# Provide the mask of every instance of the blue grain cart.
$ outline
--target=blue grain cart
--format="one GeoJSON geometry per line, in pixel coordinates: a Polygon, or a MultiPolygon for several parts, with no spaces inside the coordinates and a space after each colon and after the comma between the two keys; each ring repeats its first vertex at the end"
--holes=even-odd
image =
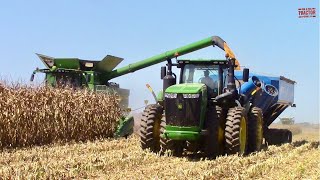
{"type": "Polygon", "coordinates": [[[261,109],[263,114],[263,129],[265,141],[269,144],[279,144],[293,141],[292,140],[292,134],[289,130],[285,129],[270,129],[269,126],[286,108],[291,107],[295,107],[294,98],[294,86],[296,82],[282,76],[269,76],[252,73],[249,74],[250,79],[247,83],[242,81],[243,78],[242,71],[236,71],[235,75],[238,80],[237,86],[239,91],[246,96],[253,106],[257,107],[261,109]]]}

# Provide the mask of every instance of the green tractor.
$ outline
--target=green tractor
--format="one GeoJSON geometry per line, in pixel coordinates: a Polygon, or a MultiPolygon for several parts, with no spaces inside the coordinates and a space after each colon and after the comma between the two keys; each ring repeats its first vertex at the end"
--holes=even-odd
{"type": "Polygon", "coordinates": [[[149,149],[154,152],[164,152],[169,151],[174,155],[180,156],[184,151],[199,152],[204,152],[206,156],[215,156],[223,154],[237,154],[242,155],[249,152],[260,150],[263,139],[263,118],[261,109],[252,105],[251,98],[261,87],[260,81],[256,78],[252,79],[248,82],[249,74],[249,69],[244,69],[242,82],[238,82],[238,85],[242,83],[247,82],[249,86],[244,87],[244,91],[237,90],[236,80],[234,74],[235,69],[239,69],[239,64],[233,53],[224,40],[217,36],[214,36],[203,40],[166,53],[167,65],[161,68],[161,79],[163,79],[163,92],[158,93],[157,104],[148,105],[143,112],[141,122],[140,137],[141,147],[144,149],[149,149]],[[217,46],[226,52],[226,60],[220,60],[211,59],[205,60],[177,60],[177,63],[172,63],[171,58],[175,58],[179,55],[188,53],[208,46],[217,46]],[[172,71],[173,66],[180,68],[180,77],[176,76],[172,71]],[[179,84],[176,83],[178,78],[179,84]]]}

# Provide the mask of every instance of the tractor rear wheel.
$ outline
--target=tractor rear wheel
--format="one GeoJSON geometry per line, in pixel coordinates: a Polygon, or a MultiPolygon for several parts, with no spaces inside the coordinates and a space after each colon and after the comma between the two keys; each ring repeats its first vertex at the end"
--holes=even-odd
{"type": "Polygon", "coordinates": [[[248,153],[250,153],[256,151],[260,151],[262,146],[263,138],[263,118],[262,111],[260,108],[254,107],[251,110],[250,114],[249,112],[248,127],[248,153]]]}
{"type": "Polygon", "coordinates": [[[238,155],[244,155],[246,151],[247,141],[247,118],[245,114],[245,109],[242,107],[229,108],[226,120],[225,136],[226,142],[225,146],[226,148],[226,153],[229,154],[234,154],[238,153],[238,155]]]}
{"type": "Polygon", "coordinates": [[[149,149],[154,152],[158,152],[160,149],[160,124],[162,116],[163,111],[163,107],[157,104],[153,104],[146,107],[142,115],[140,131],[140,140],[142,149],[149,149]]]}
{"type": "Polygon", "coordinates": [[[222,110],[222,108],[218,106],[212,106],[208,108],[207,113],[207,118],[205,122],[205,129],[206,129],[208,133],[204,139],[205,143],[204,151],[207,157],[214,157],[222,154],[224,149],[224,133],[225,125],[224,118],[222,110]]]}
{"type": "Polygon", "coordinates": [[[167,152],[172,153],[173,156],[177,156],[178,157],[182,155],[183,153],[184,141],[177,141],[170,139],[166,138],[164,132],[165,132],[166,122],[165,114],[164,113],[161,120],[160,129],[160,142],[161,152],[163,153],[167,152]]]}

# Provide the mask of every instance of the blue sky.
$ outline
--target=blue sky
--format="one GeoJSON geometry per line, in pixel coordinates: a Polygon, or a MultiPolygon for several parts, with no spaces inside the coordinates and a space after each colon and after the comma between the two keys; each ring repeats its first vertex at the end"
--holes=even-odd
{"type": "MultiPolygon", "coordinates": [[[[34,68],[43,66],[34,53],[40,53],[56,57],[78,57],[84,59],[102,59],[105,55],[109,54],[121,57],[125,59],[119,67],[213,35],[218,35],[224,39],[234,51],[241,64],[256,72],[274,75],[282,75],[296,81],[295,100],[297,107],[286,110],[282,116],[295,116],[297,122],[306,121],[316,123],[319,119],[319,2],[314,0],[255,1],[196,1],[155,1],[92,1],[88,0],[66,1],[59,0],[46,2],[33,0],[27,1],[13,1],[1,1],[0,10],[0,55],[1,59],[0,74],[2,78],[15,81],[20,80],[27,81],[34,68]],[[317,18],[298,19],[298,8],[317,7],[317,18]]],[[[133,109],[144,105],[144,98],[152,102],[152,96],[144,85],[148,82],[156,92],[161,89],[160,68],[163,64],[159,64],[113,80],[120,83],[121,87],[131,89],[130,103],[133,109]]],[[[216,58],[223,57],[223,52],[213,48],[209,48],[186,56],[192,58],[216,58]]]]}

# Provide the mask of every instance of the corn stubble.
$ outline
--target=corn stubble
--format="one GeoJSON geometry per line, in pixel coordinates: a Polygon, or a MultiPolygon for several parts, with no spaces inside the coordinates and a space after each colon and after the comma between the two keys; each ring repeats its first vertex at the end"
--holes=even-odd
{"type": "Polygon", "coordinates": [[[319,142],[297,142],[280,146],[271,146],[266,150],[243,157],[239,157],[235,155],[227,156],[221,156],[214,160],[210,160],[203,158],[181,157],[163,156],[147,151],[143,151],[139,145],[139,137],[132,136],[128,139],[108,139],[83,143],[77,143],[62,145],[41,146],[28,149],[17,149],[13,151],[3,151],[0,155],[0,177],[11,179],[120,179],[274,179],[320,179],[319,159],[320,155],[319,142]]]}
{"type": "Polygon", "coordinates": [[[61,89],[57,89],[46,87],[31,87],[18,85],[12,86],[5,86],[0,84],[0,148],[9,147],[17,147],[48,144],[54,142],[79,141],[91,140],[102,137],[111,137],[115,130],[117,122],[121,114],[116,95],[110,95],[98,94],[83,90],[74,90],[67,88],[61,89]]]}

